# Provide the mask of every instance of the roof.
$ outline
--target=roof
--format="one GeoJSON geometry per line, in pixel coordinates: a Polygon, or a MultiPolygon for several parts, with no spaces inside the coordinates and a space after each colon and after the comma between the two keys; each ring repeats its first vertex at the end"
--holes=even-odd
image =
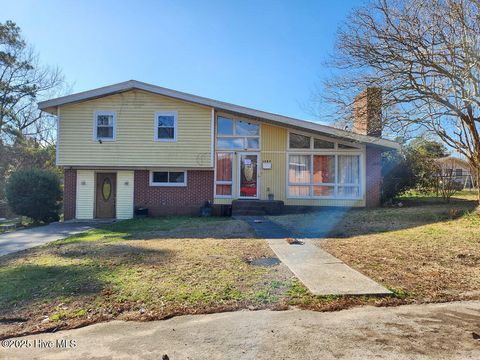
{"type": "Polygon", "coordinates": [[[146,83],[134,80],[127,81],[91,90],[40,102],[38,104],[39,108],[43,111],[56,114],[58,107],[68,104],[81,102],[136,89],[210,107],[220,110],[231,112],[259,119],[277,125],[289,127],[316,132],[322,134],[354,141],[388,149],[400,149],[400,144],[390,140],[370,136],[362,135],[328,126],[312,122],[289,117],[250,108],[194,95],[146,83]]]}
{"type": "Polygon", "coordinates": [[[438,158],[434,160],[440,163],[451,163],[453,162],[458,163],[462,165],[466,168],[470,168],[471,166],[468,161],[464,160],[464,159],[453,156],[445,156],[447,157],[438,158]]]}

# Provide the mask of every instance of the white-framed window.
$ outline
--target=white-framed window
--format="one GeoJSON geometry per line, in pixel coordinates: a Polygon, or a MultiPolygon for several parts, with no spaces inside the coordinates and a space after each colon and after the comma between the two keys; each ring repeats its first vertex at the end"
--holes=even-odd
{"type": "Polygon", "coordinates": [[[233,117],[221,116],[217,116],[217,149],[222,150],[256,150],[260,149],[260,125],[256,123],[238,119],[234,119],[233,117]]]}
{"type": "Polygon", "coordinates": [[[297,153],[289,153],[288,156],[287,178],[288,182],[288,197],[293,198],[329,198],[358,199],[362,197],[361,184],[361,169],[362,163],[360,154],[339,154],[297,153]]]}
{"type": "Polygon", "coordinates": [[[116,113],[109,111],[97,111],[94,113],[93,126],[93,134],[94,140],[99,141],[115,141],[116,137],[116,113]]]}
{"type": "Polygon", "coordinates": [[[174,186],[183,187],[187,185],[187,171],[150,171],[150,186],[174,186]]]}
{"type": "Polygon", "coordinates": [[[155,130],[154,139],[156,141],[160,141],[175,142],[177,139],[177,134],[178,130],[177,125],[178,112],[155,112],[155,125],[154,132],[155,130]]]}
{"type": "Polygon", "coordinates": [[[313,136],[300,133],[302,132],[289,131],[288,136],[288,149],[291,150],[305,151],[308,150],[329,151],[338,150],[357,150],[362,149],[360,145],[354,143],[344,142],[338,142],[331,139],[325,138],[321,136],[313,136]]]}
{"type": "Polygon", "coordinates": [[[233,172],[234,152],[217,152],[216,155],[215,182],[215,197],[222,198],[231,198],[233,193],[233,172]]]}

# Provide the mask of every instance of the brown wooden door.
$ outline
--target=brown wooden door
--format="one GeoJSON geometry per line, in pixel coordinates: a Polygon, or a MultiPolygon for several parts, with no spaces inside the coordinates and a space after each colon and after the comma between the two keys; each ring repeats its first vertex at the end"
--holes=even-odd
{"type": "Polygon", "coordinates": [[[116,212],[115,206],[116,200],[116,173],[97,173],[96,178],[96,218],[115,218],[116,212]]]}

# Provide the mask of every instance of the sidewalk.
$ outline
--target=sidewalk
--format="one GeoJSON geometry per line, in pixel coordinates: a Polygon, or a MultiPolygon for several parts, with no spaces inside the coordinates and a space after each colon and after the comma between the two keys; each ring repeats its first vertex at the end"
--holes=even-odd
{"type": "Polygon", "coordinates": [[[284,239],[291,236],[288,230],[264,217],[246,217],[241,219],[246,221],[254,230],[258,236],[266,239],[269,245],[278,257],[298,278],[310,291],[313,295],[389,295],[391,292],[368,277],[353,269],[335,257],[324,251],[307,239],[303,240],[305,245],[291,245],[284,239]]]}

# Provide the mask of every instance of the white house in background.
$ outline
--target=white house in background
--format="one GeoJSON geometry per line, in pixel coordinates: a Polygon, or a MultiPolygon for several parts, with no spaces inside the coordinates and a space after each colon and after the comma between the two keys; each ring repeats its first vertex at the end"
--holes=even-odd
{"type": "Polygon", "coordinates": [[[452,156],[447,156],[436,160],[440,167],[442,176],[453,176],[457,182],[463,184],[464,189],[471,189],[476,187],[476,178],[475,174],[470,165],[466,160],[452,156]]]}

